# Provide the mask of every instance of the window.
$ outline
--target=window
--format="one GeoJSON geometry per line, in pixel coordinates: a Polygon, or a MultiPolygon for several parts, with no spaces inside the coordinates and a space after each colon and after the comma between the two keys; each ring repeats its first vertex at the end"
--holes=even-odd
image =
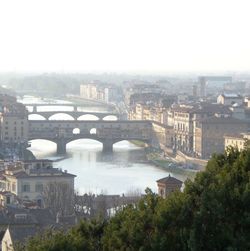
{"type": "Polygon", "coordinates": [[[12,185],[12,192],[16,192],[16,184],[14,182],[12,185]]]}
{"type": "Polygon", "coordinates": [[[10,196],[7,196],[6,199],[6,204],[10,204],[10,196]]]}
{"type": "Polygon", "coordinates": [[[43,184],[36,184],[35,189],[36,192],[43,192],[43,184]]]}
{"type": "Polygon", "coordinates": [[[25,192],[30,192],[30,185],[28,184],[24,184],[22,187],[22,191],[25,192]]]}

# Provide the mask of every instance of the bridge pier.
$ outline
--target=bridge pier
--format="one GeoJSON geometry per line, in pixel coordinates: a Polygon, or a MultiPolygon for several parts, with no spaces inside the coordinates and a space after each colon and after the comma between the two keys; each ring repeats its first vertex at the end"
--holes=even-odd
{"type": "Polygon", "coordinates": [[[65,154],[66,154],[66,143],[63,139],[59,139],[57,143],[57,154],[62,154],[60,155],[65,154]]]}
{"type": "Polygon", "coordinates": [[[103,142],[103,152],[106,153],[112,153],[113,151],[113,142],[108,140],[107,140],[103,142]]]}
{"type": "Polygon", "coordinates": [[[33,110],[33,112],[37,112],[37,106],[34,105],[33,108],[32,112],[33,110]]]}

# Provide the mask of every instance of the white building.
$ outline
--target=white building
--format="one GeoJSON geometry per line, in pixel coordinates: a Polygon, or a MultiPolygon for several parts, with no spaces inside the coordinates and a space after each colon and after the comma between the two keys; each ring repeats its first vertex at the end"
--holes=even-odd
{"type": "Polygon", "coordinates": [[[218,96],[217,101],[218,104],[222,104],[225,105],[230,106],[234,104],[243,105],[243,101],[244,101],[242,96],[238,94],[222,94],[218,96]]]}
{"type": "Polygon", "coordinates": [[[19,166],[10,166],[6,169],[0,172],[0,186],[2,191],[8,191],[18,196],[19,199],[26,200],[35,201],[38,205],[42,205],[43,199],[43,191],[49,184],[54,183],[62,183],[67,184],[70,191],[74,191],[74,178],[77,176],[70,174],[65,171],[64,172],[56,168],[40,168],[26,169],[26,170],[19,166]]]}

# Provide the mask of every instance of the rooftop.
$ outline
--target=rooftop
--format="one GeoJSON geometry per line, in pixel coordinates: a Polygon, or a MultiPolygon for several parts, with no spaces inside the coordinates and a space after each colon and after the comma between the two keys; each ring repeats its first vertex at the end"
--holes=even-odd
{"type": "Polygon", "coordinates": [[[201,119],[200,122],[206,124],[204,123],[211,124],[244,124],[245,122],[241,120],[231,117],[225,117],[211,116],[213,117],[204,118],[206,119],[201,119]]]}
{"type": "Polygon", "coordinates": [[[171,176],[170,177],[170,173],[169,176],[166,177],[158,180],[157,179],[157,183],[172,184],[182,185],[183,182],[182,181],[175,178],[171,176]]]}
{"type": "Polygon", "coordinates": [[[35,235],[38,231],[39,230],[35,227],[31,226],[27,227],[28,226],[22,227],[17,227],[10,226],[8,227],[11,237],[13,243],[20,241],[24,241],[24,240],[29,238],[35,235]]]}
{"type": "Polygon", "coordinates": [[[225,93],[221,94],[223,97],[228,98],[242,98],[242,96],[238,94],[234,93],[225,93]]]}

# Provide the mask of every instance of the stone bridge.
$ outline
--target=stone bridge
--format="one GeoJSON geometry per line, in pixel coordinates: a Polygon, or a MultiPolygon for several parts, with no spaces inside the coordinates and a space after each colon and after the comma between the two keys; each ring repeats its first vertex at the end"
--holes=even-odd
{"type": "Polygon", "coordinates": [[[149,121],[103,121],[80,121],[50,120],[29,120],[29,140],[42,139],[49,140],[57,144],[57,154],[66,154],[66,145],[70,142],[79,139],[93,139],[98,141],[102,143],[104,152],[111,152],[113,149],[113,144],[120,141],[125,140],[139,140],[151,145],[152,139],[152,123],[149,121]]]}
{"type": "Polygon", "coordinates": [[[112,112],[96,112],[78,111],[41,111],[37,112],[29,112],[28,115],[38,115],[42,116],[45,120],[50,120],[50,118],[54,115],[61,114],[65,114],[71,116],[73,120],[79,120],[81,116],[86,115],[91,115],[95,116],[97,120],[102,120],[106,118],[108,116],[115,116],[117,119],[118,120],[122,117],[120,114],[112,112]]]}
{"type": "Polygon", "coordinates": [[[78,120],[81,116],[86,115],[93,115],[95,116],[97,120],[102,120],[106,118],[104,117],[110,116],[114,116],[118,119],[125,118],[125,117],[118,113],[112,112],[107,112],[79,111],[78,108],[82,107],[74,104],[25,104],[26,106],[31,107],[32,107],[32,111],[29,111],[28,115],[38,115],[42,116],[45,120],[49,120],[51,116],[58,114],[66,114],[72,117],[73,120],[78,120]],[[66,107],[73,108],[73,110],[72,111],[66,110],[43,111],[38,111],[37,107],[63,107],[61,106],[66,107]]]}

